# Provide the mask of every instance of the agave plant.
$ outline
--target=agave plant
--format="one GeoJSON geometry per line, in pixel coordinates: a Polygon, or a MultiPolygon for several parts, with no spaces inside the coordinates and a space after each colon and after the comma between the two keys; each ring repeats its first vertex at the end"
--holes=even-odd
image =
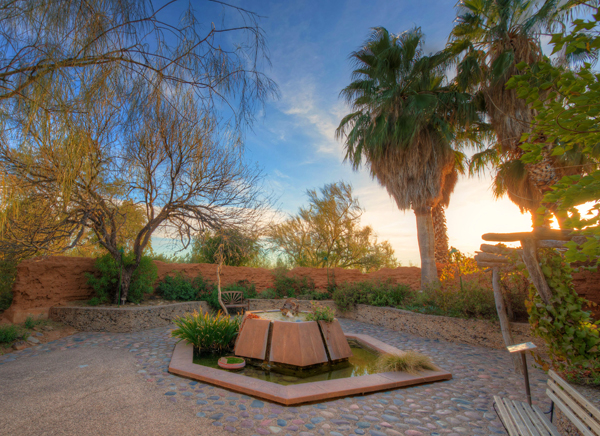
{"type": "Polygon", "coordinates": [[[192,344],[197,351],[201,354],[210,352],[220,354],[229,351],[233,348],[234,341],[239,331],[241,320],[239,316],[234,316],[224,315],[220,312],[216,315],[194,311],[193,313],[188,313],[181,317],[177,317],[174,321],[177,327],[172,333],[172,337],[178,338],[192,344]]]}

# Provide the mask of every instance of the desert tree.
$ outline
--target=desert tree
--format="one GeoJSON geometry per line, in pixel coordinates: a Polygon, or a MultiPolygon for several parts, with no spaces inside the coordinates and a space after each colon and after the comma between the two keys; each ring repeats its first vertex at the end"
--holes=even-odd
{"type": "MultiPolygon", "coordinates": [[[[130,280],[153,233],[159,228],[172,238],[179,238],[184,247],[189,245],[193,235],[207,230],[236,229],[258,223],[261,213],[267,206],[260,187],[261,173],[259,168],[246,163],[238,136],[221,131],[218,122],[199,107],[193,91],[181,86],[145,94],[144,105],[134,102],[132,111],[130,99],[120,95],[118,89],[105,89],[103,99],[97,99],[88,112],[75,114],[67,135],[53,128],[53,117],[64,119],[64,115],[39,112],[19,146],[1,145],[0,158],[4,172],[19,181],[9,195],[15,197],[26,194],[41,210],[51,211],[53,228],[47,234],[68,239],[74,247],[87,229],[93,232],[100,245],[119,261],[122,255],[118,237],[127,221],[123,215],[128,209],[121,206],[126,203],[144,210],[145,225],[137,232],[132,244],[133,262],[123,266],[122,298],[126,298],[130,280]],[[168,90],[169,98],[163,96],[168,90]]],[[[3,215],[9,229],[19,225],[17,216],[3,215]]]]}
{"type": "Polygon", "coordinates": [[[267,239],[270,245],[277,251],[283,254],[290,264],[298,266],[323,268],[327,267],[356,268],[365,272],[379,269],[383,267],[396,268],[398,264],[391,246],[388,241],[379,242],[371,226],[361,226],[361,218],[364,212],[357,199],[353,197],[351,185],[341,182],[326,185],[318,190],[308,190],[309,206],[300,208],[298,213],[271,227],[267,239]]]}
{"type": "Polygon", "coordinates": [[[261,248],[258,235],[250,235],[247,231],[243,231],[236,229],[224,229],[218,232],[210,230],[201,234],[195,236],[192,244],[191,253],[189,260],[192,263],[214,263],[218,262],[220,249],[222,245],[223,264],[229,266],[248,266],[256,257],[260,255],[261,248]]]}
{"type": "Polygon", "coordinates": [[[205,25],[198,19],[199,13],[189,3],[178,21],[173,19],[177,1],[168,1],[156,9],[151,2],[127,0],[53,1],[31,0],[5,3],[0,10],[0,171],[3,177],[0,220],[4,249],[29,256],[73,249],[91,230],[98,243],[119,259],[119,233],[127,219],[123,205],[130,203],[133,208],[143,207],[145,223],[131,244],[137,262],[157,227],[173,232],[186,243],[194,231],[239,223],[258,203],[258,191],[254,189],[260,172],[244,163],[242,139],[244,129],[253,119],[256,108],[277,92],[275,84],[261,71],[268,62],[263,34],[254,13],[219,2],[204,2],[234,13],[235,22],[205,25]]]}

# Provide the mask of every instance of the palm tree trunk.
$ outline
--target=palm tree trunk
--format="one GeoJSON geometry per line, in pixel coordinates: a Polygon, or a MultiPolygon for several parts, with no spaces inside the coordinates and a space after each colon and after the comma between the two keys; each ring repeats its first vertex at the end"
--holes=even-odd
{"type": "Polygon", "coordinates": [[[435,261],[438,263],[448,263],[448,250],[449,252],[447,229],[444,207],[439,202],[432,210],[432,215],[435,244],[435,261]]]}
{"type": "Polygon", "coordinates": [[[427,286],[438,282],[437,271],[435,260],[435,241],[432,216],[431,207],[425,207],[414,210],[416,216],[418,239],[421,261],[421,287],[427,286]]]}

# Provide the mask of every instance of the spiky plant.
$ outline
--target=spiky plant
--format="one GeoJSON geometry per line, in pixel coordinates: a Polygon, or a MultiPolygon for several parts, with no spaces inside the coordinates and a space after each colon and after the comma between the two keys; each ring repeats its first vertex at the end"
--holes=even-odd
{"type": "Polygon", "coordinates": [[[406,372],[412,374],[416,374],[422,371],[429,370],[434,371],[439,369],[431,362],[429,357],[423,354],[413,351],[407,351],[400,354],[384,354],[379,357],[377,364],[380,371],[389,371],[406,372]]]}
{"type": "Polygon", "coordinates": [[[240,318],[236,316],[232,317],[228,315],[224,315],[220,312],[216,315],[194,311],[193,313],[188,313],[183,316],[175,318],[173,321],[177,327],[172,333],[172,337],[178,338],[192,344],[196,348],[200,354],[208,352],[218,353],[220,354],[231,350],[240,327],[240,318]]]}
{"type": "Polygon", "coordinates": [[[341,94],[352,107],[353,112],[342,119],[336,133],[345,140],[346,158],[357,171],[363,162],[369,167],[371,174],[387,191],[401,210],[412,209],[416,215],[418,236],[421,258],[422,286],[437,281],[432,208],[444,200],[444,192],[451,193],[455,183],[447,186],[457,169],[457,164],[465,156],[452,146],[464,127],[478,121],[469,95],[459,91],[445,80],[446,54],[423,55],[424,36],[418,27],[398,35],[390,34],[384,27],[373,28],[371,36],[360,50],[350,54],[355,66],[352,83],[342,90],[341,94]]]}

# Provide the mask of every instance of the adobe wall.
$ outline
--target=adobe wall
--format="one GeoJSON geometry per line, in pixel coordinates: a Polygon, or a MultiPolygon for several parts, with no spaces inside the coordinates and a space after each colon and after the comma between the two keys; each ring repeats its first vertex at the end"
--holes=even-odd
{"type": "MultiPolygon", "coordinates": [[[[17,275],[13,288],[13,304],[3,315],[12,322],[23,322],[28,315],[47,317],[49,307],[64,305],[70,301],[85,300],[93,297],[93,291],[87,284],[86,273],[94,273],[94,259],[78,257],[54,256],[23,261],[17,268],[17,275]]],[[[379,279],[384,280],[391,279],[397,282],[406,284],[418,290],[420,284],[420,267],[401,267],[394,269],[385,269],[369,274],[364,274],[357,270],[348,270],[339,268],[329,269],[330,281],[333,276],[337,283],[379,279]]],[[[259,292],[273,286],[273,277],[272,270],[261,268],[223,266],[221,280],[224,285],[235,283],[241,280],[247,280],[255,284],[259,292]]],[[[200,272],[205,279],[216,281],[216,264],[177,264],[155,261],[158,271],[158,284],[166,275],[181,273],[189,277],[196,277],[200,272]]],[[[289,276],[310,277],[314,280],[317,289],[327,289],[327,269],[296,268],[289,272],[289,276]]]]}
{"type": "MultiPolygon", "coordinates": [[[[65,304],[71,301],[90,299],[94,293],[88,285],[85,273],[94,273],[94,259],[78,257],[54,256],[23,261],[17,268],[17,275],[13,288],[13,304],[3,315],[13,322],[23,322],[29,314],[36,316],[47,316],[50,307],[65,304]]],[[[397,283],[403,283],[415,289],[420,288],[420,267],[400,267],[395,269],[386,268],[365,275],[358,270],[337,268],[329,270],[330,281],[333,276],[336,283],[390,279],[397,283]]],[[[255,284],[259,292],[273,286],[273,275],[271,269],[223,266],[221,280],[224,285],[235,283],[241,280],[247,280],[255,284]]],[[[180,272],[189,277],[196,277],[200,272],[207,280],[216,281],[216,264],[175,264],[156,261],[158,272],[158,284],[166,275],[180,272]]],[[[600,280],[600,272],[584,272],[574,274],[574,286],[582,296],[600,305],[600,280]]],[[[323,290],[328,287],[327,269],[306,268],[300,267],[290,271],[288,275],[301,277],[308,276],[313,279],[317,288],[323,290]]],[[[600,306],[593,311],[600,318],[600,306]]]]}

